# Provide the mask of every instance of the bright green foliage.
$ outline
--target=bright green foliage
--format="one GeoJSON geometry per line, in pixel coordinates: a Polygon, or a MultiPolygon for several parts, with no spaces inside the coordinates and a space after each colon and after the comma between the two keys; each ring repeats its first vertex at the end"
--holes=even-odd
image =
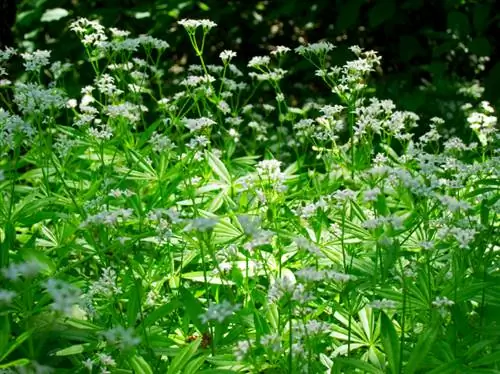
{"type": "MultiPolygon", "coordinates": [[[[64,78],[80,67],[53,63],[50,51],[38,50],[28,53],[7,50],[0,53],[0,252],[0,369],[6,372],[76,372],[157,373],[475,373],[500,371],[498,322],[500,313],[499,234],[500,166],[496,111],[490,103],[480,99],[460,108],[471,139],[465,140],[443,131],[447,122],[440,118],[425,119],[400,109],[397,102],[377,99],[370,84],[371,75],[385,64],[376,52],[352,46],[347,60],[338,66],[330,62],[337,50],[329,41],[278,48],[238,65],[235,51],[218,50],[219,57],[205,57],[217,25],[208,19],[181,20],[177,26],[184,29],[197,59],[176,76],[162,69],[163,56],[171,49],[166,41],[148,36],[133,37],[126,31],[105,27],[95,20],[77,19],[68,27],[81,39],[93,82],[68,92],[64,78]],[[322,98],[306,97],[302,101],[289,95],[285,83],[294,70],[292,55],[311,63],[316,80],[329,90],[322,98]],[[8,81],[1,67],[16,57],[26,72],[18,81],[8,81]],[[413,132],[422,122],[430,129],[420,137],[413,132]]],[[[386,21],[387,14],[379,8],[368,16],[372,27],[386,21]]],[[[46,13],[45,20],[65,19],[63,11],[46,13]]],[[[307,76],[297,83],[309,84],[307,76]]]]}

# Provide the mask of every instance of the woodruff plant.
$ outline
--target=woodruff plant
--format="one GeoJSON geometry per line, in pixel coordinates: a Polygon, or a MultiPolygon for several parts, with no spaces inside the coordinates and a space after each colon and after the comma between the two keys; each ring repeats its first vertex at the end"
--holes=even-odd
{"type": "Polygon", "coordinates": [[[497,327],[500,290],[498,268],[499,160],[495,110],[485,101],[465,107],[474,137],[471,142],[442,136],[442,119],[433,118],[426,134],[416,140],[410,131],[421,121],[416,114],[398,110],[395,103],[369,96],[366,89],[371,72],[382,64],[377,53],[352,46],[354,59],[338,67],[328,65],[335,46],[324,41],[298,47],[294,51],[310,61],[334,95],[323,100],[310,99],[300,107],[293,107],[279,84],[286,77],[285,62],[292,49],[279,45],[267,56],[256,56],[247,63],[249,82],[234,62],[236,51],[220,51],[220,63],[210,64],[204,57],[206,36],[216,24],[208,20],[181,20],[178,25],[186,30],[198,61],[186,68],[186,75],[172,78],[178,92],[164,96],[164,66],[160,56],[168,50],[167,42],[147,36],[132,38],[127,31],[102,27],[97,21],[78,19],[69,27],[79,35],[95,73],[94,81],[73,98],[66,93],[62,78],[72,67],[60,62],[51,63],[49,50],[20,54],[11,48],[0,52],[1,64],[19,54],[28,73],[23,81],[11,82],[4,67],[0,67],[0,200],[0,320],[0,371],[5,372],[44,372],[225,373],[229,372],[342,373],[492,372],[499,369],[497,327]],[[274,91],[271,103],[257,99],[263,87],[274,91]]]}

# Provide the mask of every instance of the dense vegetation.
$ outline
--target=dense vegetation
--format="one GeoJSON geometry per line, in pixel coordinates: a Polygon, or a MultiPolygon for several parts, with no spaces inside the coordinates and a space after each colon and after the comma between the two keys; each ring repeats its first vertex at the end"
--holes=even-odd
{"type": "MultiPolygon", "coordinates": [[[[350,38],[324,39],[335,32],[324,26],[326,1],[309,3],[313,10],[288,32],[284,22],[273,35],[263,24],[271,26],[291,12],[306,12],[299,3],[279,6],[263,2],[252,6],[231,1],[220,15],[210,3],[187,2],[165,6],[147,1],[124,10],[110,0],[104,8],[94,1],[65,3],[46,0],[32,6],[21,1],[16,27],[18,48],[0,49],[0,373],[14,373],[430,373],[500,373],[500,276],[498,216],[500,212],[500,142],[494,105],[486,100],[482,80],[495,74],[488,61],[464,50],[463,61],[485,63],[471,72],[435,51],[406,52],[373,32],[369,38],[350,32],[366,21],[369,27],[393,33],[403,24],[387,16],[412,4],[416,15],[426,7],[418,1],[370,3],[367,21],[360,15],[365,6],[361,1],[344,2],[334,25],[350,38]],[[434,93],[435,106],[417,104],[420,78],[429,78],[424,94],[434,93]],[[444,63],[439,74],[431,69],[412,80],[419,68],[444,63]],[[385,56],[400,56],[388,61],[368,46],[378,46],[385,56]],[[81,14],[101,21],[86,18],[66,19],[81,14]]],[[[469,31],[481,35],[490,47],[481,57],[494,56],[490,13],[496,2],[442,2],[448,25],[465,25],[463,15],[477,17],[469,31]]],[[[417,39],[429,30],[412,28],[409,17],[406,31],[417,39]]],[[[451,27],[453,38],[468,38],[469,32],[451,27]]]]}

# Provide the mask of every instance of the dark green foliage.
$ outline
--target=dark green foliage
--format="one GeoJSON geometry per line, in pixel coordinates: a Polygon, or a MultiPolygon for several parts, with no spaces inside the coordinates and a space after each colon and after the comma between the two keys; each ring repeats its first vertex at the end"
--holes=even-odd
{"type": "MultiPolygon", "coordinates": [[[[499,34],[499,2],[495,0],[474,1],[470,0],[425,1],[421,0],[335,0],[315,0],[304,2],[258,1],[177,0],[73,1],[40,0],[21,2],[17,22],[17,36],[25,45],[43,49],[57,40],[66,46],[53,55],[54,59],[75,60],[83,55],[77,38],[65,28],[69,20],[79,17],[99,18],[103,25],[130,30],[134,34],[148,33],[161,38],[183,18],[208,18],[220,26],[211,34],[207,44],[214,47],[205,53],[209,62],[216,62],[219,51],[230,48],[238,53],[237,60],[245,62],[254,56],[267,53],[270,46],[283,45],[294,47],[305,42],[313,42],[324,39],[334,42],[338,47],[332,57],[340,62],[350,56],[346,47],[354,44],[381,52],[384,63],[375,82],[378,96],[393,99],[404,109],[418,112],[423,117],[441,116],[447,120],[447,125],[462,135],[460,105],[467,100],[456,91],[465,83],[478,78],[486,89],[484,98],[495,104],[499,102],[500,66],[500,53],[496,39],[499,34]],[[55,17],[47,17],[47,12],[59,8],[68,12],[55,17]]],[[[299,101],[325,93],[320,82],[308,71],[306,62],[297,60],[293,75],[287,82],[300,82],[284,88],[299,101]]],[[[168,56],[170,66],[193,56],[190,47],[178,32],[174,38],[168,40],[171,46],[168,56]]],[[[418,132],[425,132],[425,120],[418,132]]]]}
{"type": "Polygon", "coordinates": [[[16,16],[16,0],[0,0],[0,48],[3,48],[12,44],[12,31],[11,29],[15,22],[16,16]]]}

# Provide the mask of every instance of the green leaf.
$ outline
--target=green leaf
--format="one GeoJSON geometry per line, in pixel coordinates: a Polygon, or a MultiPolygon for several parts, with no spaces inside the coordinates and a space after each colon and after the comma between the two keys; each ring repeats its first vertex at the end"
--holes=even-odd
{"type": "Polygon", "coordinates": [[[4,355],[3,354],[8,348],[9,342],[11,335],[11,330],[10,317],[7,315],[3,315],[5,316],[0,316],[0,324],[2,327],[2,329],[0,329],[0,355],[4,355]]]}
{"type": "Polygon", "coordinates": [[[138,19],[142,19],[151,17],[151,13],[149,12],[135,12],[134,15],[135,18],[138,19]]]}
{"type": "Polygon", "coordinates": [[[395,374],[399,373],[400,357],[400,345],[398,337],[393,323],[389,317],[387,316],[385,312],[381,312],[381,335],[383,347],[388,360],[390,371],[395,374]]]}
{"type": "Polygon", "coordinates": [[[176,374],[180,372],[187,364],[196,352],[201,342],[201,339],[197,339],[185,347],[176,355],[168,369],[167,374],[176,374]]]}
{"type": "Polygon", "coordinates": [[[485,200],[483,200],[481,201],[480,210],[480,214],[481,224],[487,227],[488,225],[488,221],[490,209],[485,200]]]}
{"type": "MultiPolygon", "coordinates": [[[[196,272],[191,272],[182,274],[181,277],[185,279],[188,279],[192,281],[204,283],[205,281],[204,273],[201,271],[194,271],[196,272]]],[[[229,280],[223,279],[216,275],[208,274],[207,275],[207,283],[211,284],[215,284],[222,285],[220,284],[229,285],[234,285],[234,282],[233,282],[229,280]]]]}
{"type": "Polygon", "coordinates": [[[385,195],[381,193],[382,194],[379,194],[375,203],[375,207],[377,211],[381,216],[385,216],[389,215],[389,211],[385,195]]]}
{"type": "Polygon", "coordinates": [[[142,356],[135,355],[129,359],[129,363],[132,368],[134,373],[141,374],[153,374],[153,371],[149,364],[148,364],[142,356]]]}
{"type": "Polygon", "coordinates": [[[204,313],[203,307],[200,301],[192,295],[190,291],[183,287],[178,290],[180,290],[180,300],[183,304],[186,312],[189,316],[194,326],[200,331],[205,331],[207,326],[201,322],[200,316],[204,313]]]}
{"type": "Polygon", "coordinates": [[[396,11],[396,5],[394,0],[381,0],[373,3],[375,4],[368,14],[369,23],[371,27],[376,27],[382,24],[387,20],[391,19],[394,15],[396,11]]]}
{"type": "Polygon", "coordinates": [[[142,295],[143,291],[142,290],[142,285],[140,280],[134,280],[135,286],[130,289],[128,297],[129,299],[127,307],[127,311],[128,323],[131,326],[135,324],[137,317],[138,313],[140,312],[142,295]]]}
{"type": "Polygon", "coordinates": [[[33,334],[33,330],[28,330],[30,331],[25,331],[25,332],[18,336],[12,344],[0,358],[0,362],[4,360],[18,347],[33,334]]]}
{"type": "Polygon", "coordinates": [[[437,318],[430,327],[421,335],[416,344],[410,355],[409,359],[405,368],[405,374],[412,374],[416,372],[422,362],[424,361],[436,338],[438,333],[439,325],[437,318]]]}
{"type": "Polygon", "coordinates": [[[148,327],[154,324],[155,323],[159,320],[167,316],[171,313],[178,307],[180,306],[180,303],[176,300],[173,301],[162,306],[147,315],[147,316],[142,323],[143,327],[148,327]]]}
{"type": "Polygon", "coordinates": [[[28,359],[24,358],[22,359],[18,359],[5,364],[0,364],[0,369],[7,369],[11,367],[15,367],[24,366],[28,365],[31,361],[28,359]]]}
{"type": "Polygon", "coordinates": [[[206,154],[209,166],[211,167],[212,171],[228,185],[232,184],[231,183],[231,176],[228,171],[224,164],[212,153],[207,151],[206,154]]]}
{"type": "Polygon", "coordinates": [[[185,369],[183,374],[194,374],[199,373],[199,370],[201,366],[202,366],[206,359],[206,356],[201,356],[194,359],[186,365],[185,369]]]}
{"type": "Polygon", "coordinates": [[[490,365],[500,361],[500,351],[498,351],[484,356],[474,361],[469,364],[470,367],[474,367],[490,365]]]}
{"type": "MultiPolygon", "coordinates": [[[[58,356],[69,356],[82,353],[85,351],[85,345],[83,344],[78,344],[56,351],[55,355],[58,356]]],[[[91,346],[89,345],[87,344],[87,346],[91,346]]]]}
{"type": "MultiPolygon", "coordinates": [[[[348,366],[360,369],[365,373],[379,374],[383,374],[383,371],[372,365],[367,362],[356,359],[348,358],[336,358],[334,362],[334,371],[337,367],[340,363],[340,368],[343,368],[344,366],[348,366]]],[[[346,372],[344,371],[337,371],[340,373],[346,372]]]]}
{"type": "Polygon", "coordinates": [[[448,28],[459,33],[459,34],[463,36],[469,34],[470,30],[469,22],[467,15],[458,11],[453,11],[448,13],[447,22],[448,28]]]}
{"type": "Polygon", "coordinates": [[[60,8],[55,8],[51,9],[47,9],[41,17],[41,22],[50,22],[57,21],[69,15],[69,13],[66,9],[60,8]]]}

